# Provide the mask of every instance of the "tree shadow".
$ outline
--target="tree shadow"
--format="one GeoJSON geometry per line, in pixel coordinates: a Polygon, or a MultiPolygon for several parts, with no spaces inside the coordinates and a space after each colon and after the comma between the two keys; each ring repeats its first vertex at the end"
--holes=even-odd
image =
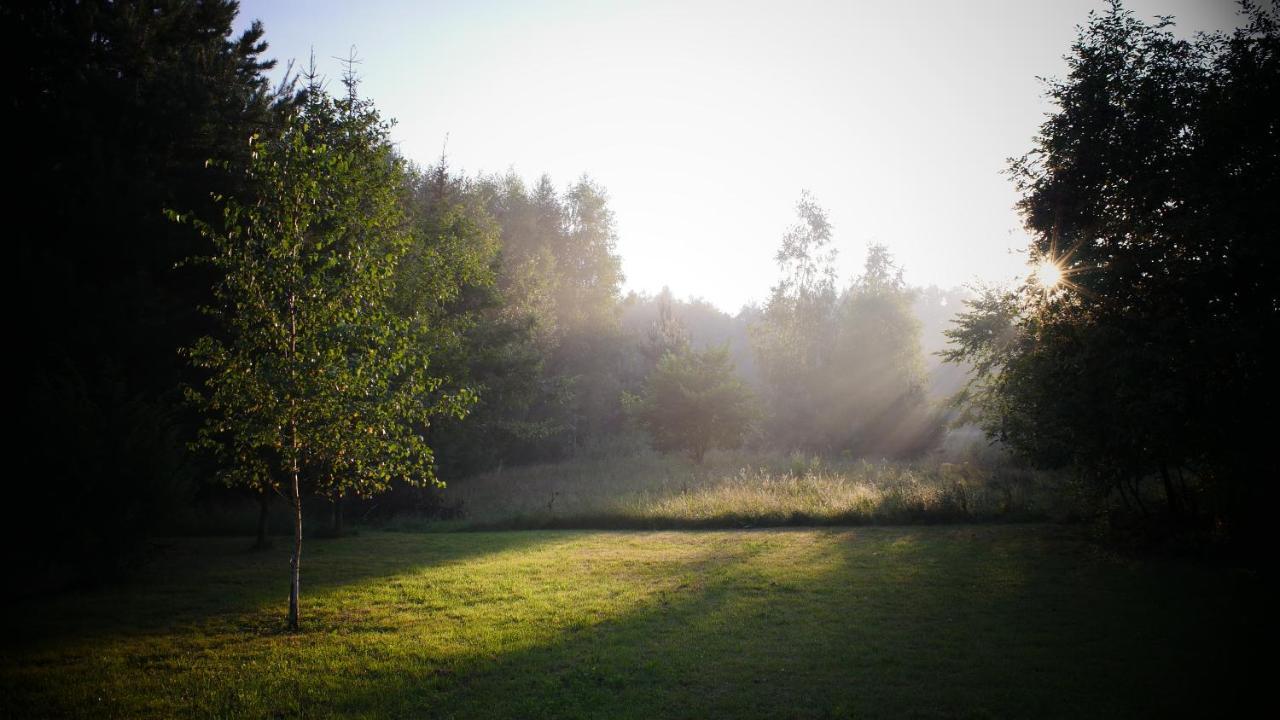
{"type": "MultiPolygon", "coordinates": [[[[170,632],[185,627],[234,624],[257,633],[285,632],[291,543],[278,542],[266,549],[247,550],[244,537],[172,538],[157,542],[158,557],[129,581],[88,590],[65,592],[51,597],[33,598],[9,605],[0,624],[7,645],[28,650],[68,640],[100,641],[105,638],[170,632]]],[[[350,586],[391,578],[425,568],[469,562],[481,556],[518,551],[563,540],[564,533],[365,533],[361,536],[306,541],[303,548],[302,607],[304,627],[308,621],[308,607],[314,600],[350,586]]]]}
{"type": "Polygon", "coordinates": [[[1166,567],[1155,573],[1090,553],[1089,547],[1052,528],[966,528],[771,531],[743,536],[762,545],[696,563],[681,571],[687,581],[655,591],[652,601],[627,613],[564,629],[551,641],[517,649],[499,656],[432,665],[369,683],[353,683],[310,701],[340,715],[377,709],[388,714],[460,717],[951,717],[1180,715],[1200,706],[1220,711],[1242,701],[1248,685],[1233,642],[1230,592],[1186,593],[1214,580],[1189,567],[1166,567]],[[796,535],[818,538],[795,548],[796,535]]]}

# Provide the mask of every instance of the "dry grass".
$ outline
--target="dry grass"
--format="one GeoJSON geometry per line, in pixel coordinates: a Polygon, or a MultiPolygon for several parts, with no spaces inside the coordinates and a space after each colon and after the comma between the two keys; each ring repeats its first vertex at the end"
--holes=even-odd
{"type": "Polygon", "coordinates": [[[822,459],[810,456],[719,453],[699,467],[681,458],[645,451],[622,456],[615,454],[585,457],[564,463],[513,468],[455,482],[444,491],[444,504],[458,512],[464,526],[484,528],[555,528],[578,527],[621,528],[740,527],[796,525],[913,524],[943,522],[1052,520],[1067,513],[1051,478],[1016,469],[1004,463],[938,462],[904,463],[822,459]]]}

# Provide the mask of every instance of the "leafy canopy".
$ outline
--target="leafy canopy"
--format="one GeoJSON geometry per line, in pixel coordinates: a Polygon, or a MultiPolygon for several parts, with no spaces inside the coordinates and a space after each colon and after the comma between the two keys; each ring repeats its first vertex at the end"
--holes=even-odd
{"type": "Polygon", "coordinates": [[[462,415],[473,398],[470,391],[443,392],[444,379],[431,374],[433,328],[428,311],[393,312],[392,306],[399,263],[412,245],[411,229],[400,200],[408,176],[388,140],[388,126],[368,101],[357,98],[354,80],[348,78],[346,95],[334,98],[313,81],[298,112],[288,118],[279,135],[256,136],[249,173],[253,201],[225,198],[223,227],[201,226],[216,248],[210,260],[220,273],[214,312],[223,333],[204,337],[189,350],[193,362],[210,373],[203,393],[191,393],[206,411],[207,422],[200,435],[203,444],[225,455],[226,481],[255,488],[274,487],[276,477],[301,471],[319,492],[367,495],[383,490],[395,477],[417,484],[435,482],[433,454],[424,436],[433,415],[462,415]]]}

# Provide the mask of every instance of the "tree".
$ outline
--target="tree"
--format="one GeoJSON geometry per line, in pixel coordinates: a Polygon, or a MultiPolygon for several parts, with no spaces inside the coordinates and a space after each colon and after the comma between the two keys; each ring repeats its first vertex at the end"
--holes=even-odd
{"type": "Polygon", "coordinates": [[[288,625],[298,629],[304,477],[313,490],[326,494],[349,492],[365,496],[384,490],[394,478],[420,484],[434,482],[433,454],[424,437],[433,415],[462,414],[471,400],[470,391],[442,392],[445,380],[430,373],[431,325],[422,313],[398,314],[391,307],[398,263],[412,244],[401,201],[406,175],[387,138],[388,127],[369,102],[358,98],[354,78],[346,78],[347,95],[336,99],[323,90],[313,75],[300,110],[286,120],[281,133],[256,137],[249,172],[252,201],[226,198],[223,226],[201,225],[216,248],[211,261],[222,277],[215,289],[220,334],[205,336],[189,350],[193,363],[209,372],[204,394],[191,393],[208,415],[201,442],[224,455],[226,481],[260,489],[285,476],[295,518],[288,625]]]}
{"type": "Polygon", "coordinates": [[[623,277],[620,258],[615,251],[617,241],[612,210],[608,206],[608,195],[602,187],[584,176],[569,188],[564,198],[565,227],[555,250],[559,269],[558,313],[568,331],[589,332],[612,328],[616,325],[619,290],[623,277]]]}
{"type": "Polygon", "coordinates": [[[832,228],[823,208],[806,192],[796,206],[799,222],[787,231],[775,258],[784,277],[773,288],[759,321],[751,326],[752,341],[768,395],[770,437],[780,445],[794,447],[811,443],[822,444],[813,422],[813,409],[821,391],[814,381],[825,365],[830,331],[838,297],[835,286],[835,249],[831,248],[832,228]]]}
{"type": "Polygon", "coordinates": [[[482,184],[451,174],[444,158],[416,180],[409,205],[416,229],[414,246],[401,263],[397,287],[401,312],[429,317],[437,332],[437,366],[456,383],[476,389],[479,400],[465,419],[447,419],[434,425],[429,439],[442,456],[441,472],[454,476],[498,466],[528,443],[548,437],[550,423],[530,416],[536,402],[544,360],[533,313],[507,296],[520,290],[498,284],[503,268],[501,227],[486,209],[482,184]]]}
{"type": "Polygon", "coordinates": [[[680,354],[687,352],[690,348],[690,334],[680,319],[675,314],[673,306],[674,298],[669,288],[664,287],[656,299],[657,305],[657,319],[653,322],[646,335],[640,352],[650,372],[664,356],[671,353],[680,354]]]}
{"type": "Polygon", "coordinates": [[[1010,164],[1022,198],[1018,206],[1033,237],[1028,253],[1038,271],[1012,291],[988,290],[972,304],[950,335],[954,345],[947,358],[975,364],[967,399],[989,433],[1040,465],[1075,468],[1100,498],[1115,494],[1147,514],[1142,487],[1154,481],[1176,526],[1199,515],[1232,532],[1255,527],[1260,479],[1276,476],[1274,454],[1265,451],[1268,429],[1248,416],[1247,408],[1268,407],[1277,398],[1268,343],[1280,328],[1280,248],[1274,241],[1275,199],[1280,196],[1280,118],[1270,109],[1280,85],[1280,39],[1275,14],[1244,4],[1247,25],[1233,32],[1178,39],[1171,31],[1172,19],[1145,24],[1116,2],[1104,13],[1091,15],[1072,48],[1067,79],[1048,83],[1057,110],[1042,126],[1032,151],[1010,164]]]}
{"type": "Polygon", "coordinates": [[[288,99],[273,92],[264,73],[270,67],[261,23],[233,34],[237,3],[226,0],[120,0],[113,2],[44,1],[0,4],[13,76],[5,100],[14,138],[10,160],[24,172],[9,190],[8,205],[24,210],[5,232],[15,266],[7,291],[24,309],[14,317],[22,382],[14,415],[23,419],[13,445],[23,447],[12,474],[29,479],[13,506],[36,509],[18,518],[18,536],[39,532],[47,541],[32,545],[14,541],[16,572],[42,572],[47,564],[76,567],[81,579],[113,571],[138,553],[147,534],[188,501],[200,472],[184,447],[195,421],[181,404],[180,381],[192,377],[176,351],[208,330],[198,307],[209,302],[211,281],[200,268],[174,265],[208,250],[196,231],[165,221],[164,208],[183,208],[207,218],[217,215],[209,194],[237,194],[248,154],[247,137],[272,125],[277,102],[288,99]]]}
{"type": "Polygon", "coordinates": [[[570,454],[589,442],[619,428],[623,418],[619,400],[622,387],[618,377],[625,344],[618,326],[621,274],[612,215],[604,190],[584,176],[560,194],[545,174],[531,190],[517,176],[483,178],[476,189],[501,228],[502,246],[498,288],[513,312],[528,319],[543,359],[537,400],[531,403],[530,419],[537,419],[560,443],[548,443],[530,455],[542,459],[570,454]]]}
{"type": "Polygon", "coordinates": [[[829,362],[820,377],[822,392],[816,393],[815,414],[818,419],[818,432],[832,444],[859,456],[877,455],[894,457],[918,455],[933,446],[940,437],[942,423],[930,407],[925,390],[925,376],[920,341],[921,325],[913,307],[915,292],[907,287],[888,247],[873,243],[868,249],[863,273],[842,293],[828,337],[829,362]]]}
{"type": "Polygon", "coordinates": [[[634,415],[649,434],[656,450],[685,452],[698,464],[710,448],[738,448],[758,413],[752,394],[735,374],[727,346],[697,352],[667,353],[658,363],[640,397],[628,396],[626,401],[634,415]]]}
{"type": "Polygon", "coordinates": [[[841,291],[837,291],[834,267],[835,250],[830,248],[832,229],[823,210],[806,193],[796,208],[802,220],[785,235],[777,257],[784,278],[776,285],[759,321],[752,326],[752,338],[769,396],[770,438],[783,447],[879,456],[911,456],[926,450],[939,436],[940,421],[929,408],[925,394],[919,323],[912,306],[913,296],[886,246],[870,245],[863,274],[841,291]]]}

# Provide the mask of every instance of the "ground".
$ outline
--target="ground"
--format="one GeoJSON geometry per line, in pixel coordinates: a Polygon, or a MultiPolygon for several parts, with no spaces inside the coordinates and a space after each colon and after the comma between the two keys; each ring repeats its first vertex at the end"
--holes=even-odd
{"type": "Polygon", "coordinates": [[[643,532],[557,531],[433,533],[362,532],[358,537],[308,541],[303,570],[303,632],[282,631],[287,594],[287,548],[251,553],[244,539],[184,539],[165,542],[159,558],[128,583],[7,608],[0,680],[0,714],[5,717],[759,717],[1117,717],[1178,715],[1201,709],[1230,714],[1253,687],[1236,643],[1260,631],[1261,595],[1253,575],[1192,562],[1118,557],[1088,542],[1077,528],[1043,525],[954,526],[643,532]]]}

